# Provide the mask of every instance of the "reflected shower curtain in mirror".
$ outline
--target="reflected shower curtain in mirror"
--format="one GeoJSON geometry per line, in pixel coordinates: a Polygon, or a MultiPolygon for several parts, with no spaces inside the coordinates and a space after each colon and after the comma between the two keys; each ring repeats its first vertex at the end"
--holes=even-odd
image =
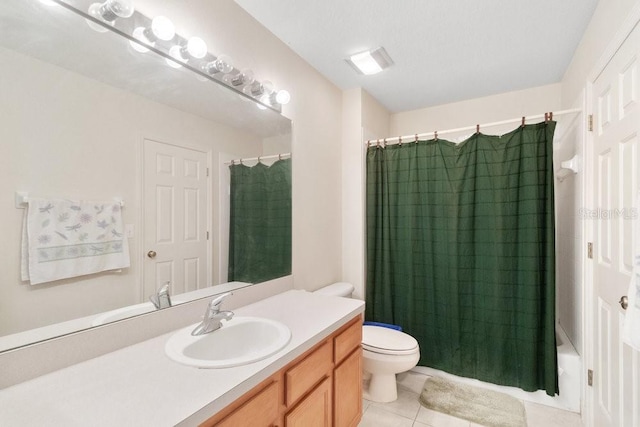
{"type": "Polygon", "coordinates": [[[558,392],[555,332],[555,273],[552,145],[555,121],[523,126],[503,136],[490,136],[477,133],[458,145],[441,139],[381,147],[371,146],[367,153],[367,261],[366,320],[398,324],[419,341],[421,355],[420,364],[463,376],[503,385],[516,386],[528,391],[543,389],[551,396],[558,392]]]}
{"type": "Polygon", "coordinates": [[[230,224],[228,281],[239,281],[251,283],[258,283],[291,274],[291,159],[276,160],[270,167],[260,162],[252,167],[241,164],[230,165],[230,224]]]}

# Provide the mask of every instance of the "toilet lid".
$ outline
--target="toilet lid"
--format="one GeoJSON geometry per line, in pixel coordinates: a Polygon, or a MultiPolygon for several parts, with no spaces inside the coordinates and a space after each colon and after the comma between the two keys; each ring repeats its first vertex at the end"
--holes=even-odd
{"type": "Polygon", "coordinates": [[[418,348],[418,343],[415,338],[405,333],[388,328],[369,325],[365,325],[362,330],[363,334],[362,343],[363,349],[382,354],[410,354],[415,353],[418,348]]]}

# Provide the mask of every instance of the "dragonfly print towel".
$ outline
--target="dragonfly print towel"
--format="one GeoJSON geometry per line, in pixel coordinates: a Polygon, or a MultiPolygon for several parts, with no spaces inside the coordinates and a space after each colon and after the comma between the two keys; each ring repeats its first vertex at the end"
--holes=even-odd
{"type": "Polygon", "coordinates": [[[30,199],[24,217],[22,240],[22,279],[30,281],[32,285],[105,271],[130,267],[128,244],[125,236],[120,203],[112,201],[106,202],[94,202],[46,199],[30,199]]]}

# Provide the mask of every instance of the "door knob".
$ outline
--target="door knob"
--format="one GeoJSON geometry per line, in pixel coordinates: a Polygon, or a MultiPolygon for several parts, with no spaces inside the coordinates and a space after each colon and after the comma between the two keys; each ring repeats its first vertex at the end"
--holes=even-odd
{"type": "Polygon", "coordinates": [[[156,257],[157,253],[154,251],[152,250],[147,253],[147,256],[152,259],[156,257]]]}
{"type": "Polygon", "coordinates": [[[628,297],[626,296],[622,296],[619,301],[619,303],[624,311],[625,310],[626,310],[628,306],[628,297]]]}

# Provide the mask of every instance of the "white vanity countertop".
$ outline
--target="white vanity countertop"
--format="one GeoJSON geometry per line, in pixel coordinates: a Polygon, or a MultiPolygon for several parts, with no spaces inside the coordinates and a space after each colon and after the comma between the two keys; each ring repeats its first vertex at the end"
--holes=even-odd
{"type": "Polygon", "coordinates": [[[264,317],[282,322],[288,326],[292,333],[291,341],[285,348],[269,358],[244,366],[222,369],[199,369],[181,365],[169,359],[164,352],[165,343],[173,332],[37,378],[0,391],[0,426],[150,426],[197,425],[233,401],[290,362],[364,310],[364,301],[334,297],[293,290],[235,310],[236,315],[264,317]]]}

